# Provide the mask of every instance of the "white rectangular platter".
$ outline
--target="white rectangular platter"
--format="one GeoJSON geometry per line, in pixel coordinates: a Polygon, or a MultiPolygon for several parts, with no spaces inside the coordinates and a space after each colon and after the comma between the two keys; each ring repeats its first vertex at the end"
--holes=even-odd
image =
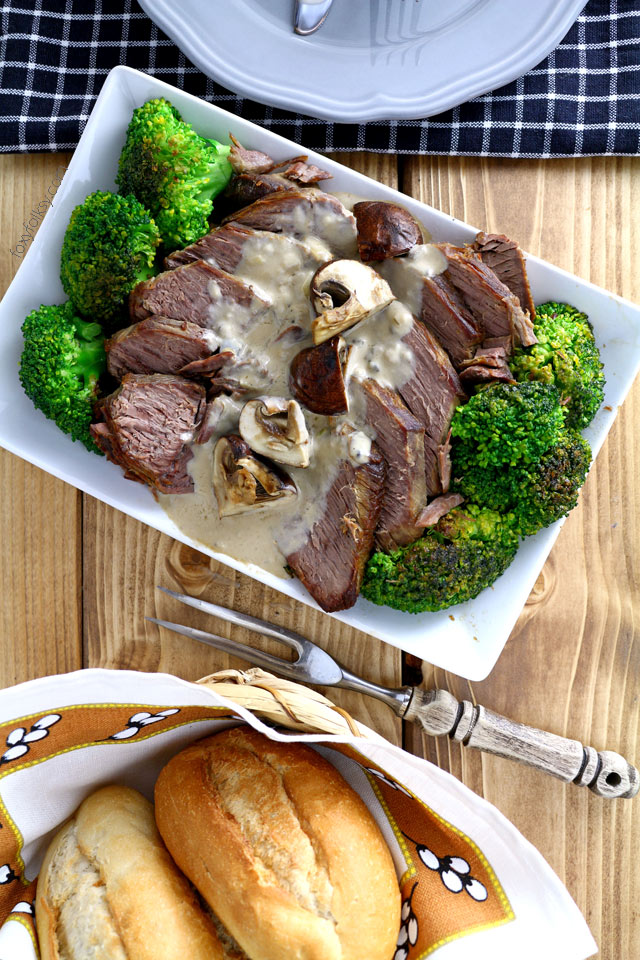
{"type": "MultiPolygon", "coordinates": [[[[226,141],[231,131],[246,147],[261,150],[280,160],[300,153],[300,146],[146,75],[122,66],[110,72],[59,190],[0,307],[0,445],[54,475],[147,524],[304,603],[316,606],[299,581],[279,579],[257,567],[216,553],[183,535],[144,486],[125,480],[120,469],[72,442],[31,405],[20,387],[17,364],[22,350],[21,322],[28,313],[42,303],[59,303],[65,299],[59,279],[60,248],[72,209],[95,189],[114,190],[118,158],[133,109],[152,97],[165,96],[201,134],[226,141]]],[[[438,613],[409,614],[374,605],[360,598],[354,608],[333,616],[373,636],[470,680],[483,680],[495,664],[562,525],[561,521],[523,542],[512,565],[496,584],[472,601],[438,613]]],[[[585,434],[596,455],[640,366],[640,308],[534,257],[528,257],[528,272],[535,301],[556,300],[572,303],[590,316],[602,355],[607,383],[604,405],[585,434]]],[[[351,192],[366,198],[400,202],[422,222],[435,238],[460,243],[473,239],[477,230],[322,156],[310,154],[310,159],[332,173],[331,190],[351,192]]]]}

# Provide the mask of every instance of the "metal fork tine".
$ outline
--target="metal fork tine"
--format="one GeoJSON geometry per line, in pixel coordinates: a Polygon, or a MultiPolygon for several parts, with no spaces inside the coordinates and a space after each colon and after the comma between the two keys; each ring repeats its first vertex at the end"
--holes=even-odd
{"type": "MultiPolygon", "coordinates": [[[[179,601],[207,613],[248,629],[277,639],[296,651],[299,657],[292,662],[275,657],[238,642],[174,624],[168,628],[208,643],[207,638],[214,638],[217,642],[209,644],[234,655],[238,655],[259,666],[264,666],[269,660],[268,668],[297,681],[323,685],[343,684],[349,674],[331,656],[311,641],[292,630],[278,627],[267,621],[206,601],[186,595],[158,586],[160,590],[179,601]],[[225,646],[220,646],[219,639],[224,640],[225,646]]],[[[165,621],[153,621],[165,625],[165,621]]]]}
{"type": "Polygon", "coordinates": [[[250,662],[269,671],[274,671],[293,680],[300,680],[300,675],[296,661],[292,663],[281,658],[258,650],[245,644],[217,635],[202,631],[198,629],[151,617],[146,617],[145,619],[174,632],[178,633],[250,662]]]}
{"type": "Polygon", "coordinates": [[[309,641],[292,631],[277,626],[267,621],[197,598],[175,592],[159,585],[158,589],[177,600],[187,605],[235,624],[272,637],[284,643],[293,649],[301,656],[305,646],[309,641]]]}

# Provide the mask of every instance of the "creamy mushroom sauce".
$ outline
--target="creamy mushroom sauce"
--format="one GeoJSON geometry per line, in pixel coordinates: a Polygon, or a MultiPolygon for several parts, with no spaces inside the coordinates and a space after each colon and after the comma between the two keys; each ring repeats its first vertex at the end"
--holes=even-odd
{"type": "MultiPolygon", "coordinates": [[[[338,256],[313,234],[319,213],[305,217],[302,208],[295,213],[294,228],[297,239],[274,233],[258,233],[244,244],[242,258],[233,274],[251,286],[268,305],[260,314],[230,302],[224,320],[211,323],[211,335],[223,349],[233,349],[238,362],[230,375],[248,390],[240,400],[221,395],[214,407],[215,427],[212,438],[204,444],[191,444],[193,455],[188,467],[196,488],[193,494],[159,495],[160,504],[184,534],[214,550],[282,576],[287,576],[285,555],[302,547],[312,526],[322,516],[327,496],[340,462],[349,457],[355,465],[367,463],[375,431],[365,423],[362,391],[351,391],[348,382],[372,377],[388,388],[400,387],[413,372],[413,351],[401,340],[412,327],[411,311],[399,300],[341,334],[349,350],[346,374],[349,413],[329,418],[303,410],[311,440],[310,465],[306,468],[284,467],[299,491],[294,501],[277,501],[238,515],[220,518],[212,483],[213,448],[219,436],[238,432],[239,416],[245,401],[263,395],[291,397],[288,384],[290,363],[299,351],[313,345],[310,330],[314,315],[309,296],[310,281],[320,265],[338,256]]],[[[357,260],[355,227],[339,215],[322,210],[324,236],[331,235],[333,251],[350,249],[357,260]]],[[[432,247],[418,255],[425,274],[444,270],[442,255],[432,247]]],[[[339,194],[340,201],[349,208],[360,198],[339,194]]],[[[220,288],[211,282],[212,300],[220,297],[220,288]]]]}

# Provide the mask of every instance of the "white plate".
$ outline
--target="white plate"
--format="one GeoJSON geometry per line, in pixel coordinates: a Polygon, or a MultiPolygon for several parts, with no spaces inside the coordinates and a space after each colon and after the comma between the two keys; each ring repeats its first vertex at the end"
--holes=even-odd
{"type": "Polygon", "coordinates": [[[292,29],[293,0],[224,0],[223,6],[198,0],[140,0],[141,7],[204,73],[245,97],[334,121],[359,123],[379,119],[414,119],[432,116],[511,81],[539,63],[563,38],[585,4],[585,0],[452,0],[442,4],[426,0],[335,0],[322,28],[310,37],[296,36],[292,29]]]}
{"type": "MultiPolygon", "coordinates": [[[[282,159],[298,153],[297,145],[130,68],[118,67],[110,72],[54,202],[0,306],[0,445],[105,502],[163,532],[190,545],[296,599],[316,606],[298,580],[282,580],[258,568],[210,551],[182,534],[143,486],[124,479],[121,469],[75,444],[33,408],[21,389],[17,373],[22,344],[20,328],[24,316],[41,303],[61,302],[65,299],[59,279],[59,259],[62,240],[72,209],[95,189],[113,189],[118,158],[133,109],[151,97],[166,96],[202,134],[222,139],[232,132],[244,144],[282,159]]],[[[507,573],[473,601],[442,612],[413,615],[373,605],[361,598],[351,610],[335,615],[339,619],[449,671],[476,681],[485,678],[495,663],[560,530],[561,521],[524,542],[507,573]]],[[[528,260],[530,282],[537,303],[549,299],[571,302],[590,314],[602,353],[607,381],[605,404],[586,434],[596,454],[640,366],[640,308],[531,256],[528,260]]],[[[372,198],[401,201],[436,238],[460,242],[471,240],[477,230],[317,154],[310,157],[333,174],[332,188],[372,198]]]]}

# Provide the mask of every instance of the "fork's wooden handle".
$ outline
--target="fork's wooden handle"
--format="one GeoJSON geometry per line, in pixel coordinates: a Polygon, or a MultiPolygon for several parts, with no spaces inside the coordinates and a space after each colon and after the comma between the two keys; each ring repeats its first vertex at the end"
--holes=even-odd
{"type": "Polygon", "coordinates": [[[588,787],[599,796],[610,798],[630,798],[636,795],[640,786],[640,776],[637,769],[617,753],[609,751],[597,751],[592,747],[584,747],[578,740],[571,740],[509,719],[468,701],[459,701],[447,691],[415,688],[403,718],[421,724],[427,733],[434,736],[447,734],[453,739],[472,747],[526,764],[565,781],[588,787]]]}

